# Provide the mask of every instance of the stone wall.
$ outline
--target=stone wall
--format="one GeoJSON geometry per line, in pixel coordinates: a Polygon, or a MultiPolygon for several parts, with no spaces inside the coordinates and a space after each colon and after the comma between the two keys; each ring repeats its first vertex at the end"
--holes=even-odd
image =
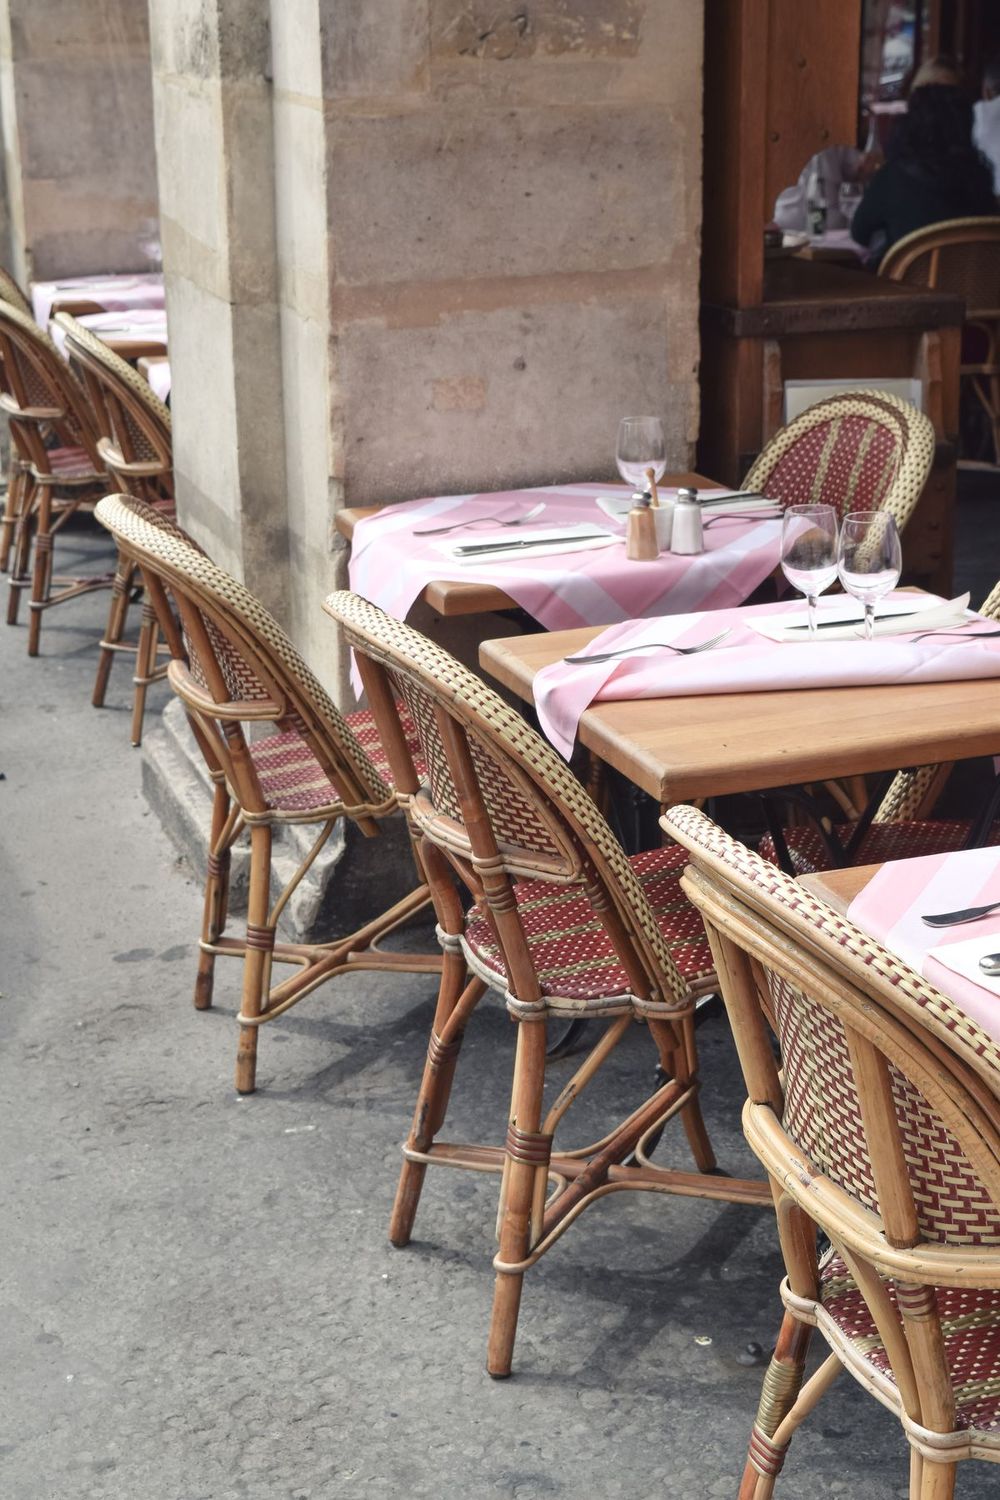
{"type": "Polygon", "coordinates": [[[697,317],[700,200],[702,4],[694,0],[407,0],[151,0],[158,153],[174,376],[175,440],[182,518],[210,548],[268,598],[331,687],[342,677],[319,599],[345,578],[344,553],[333,524],[337,509],[437,492],[612,476],[616,422],[625,411],[657,411],[666,418],[671,466],[689,465],[697,426],[697,317]]]}
{"type": "Polygon", "coordinates": [[[145,269],[149,261],[141,242],[148,239],[157,213],[147,3],[139,0],[0,0],[0,122],[3,131],[7,208],[5,231],[11,267],[22,282],[84,271],[145,269]]]}

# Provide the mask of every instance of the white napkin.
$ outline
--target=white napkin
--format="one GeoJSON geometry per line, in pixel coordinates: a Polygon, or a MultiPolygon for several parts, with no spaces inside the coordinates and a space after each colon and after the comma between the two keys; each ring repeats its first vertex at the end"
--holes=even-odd
{"type": "Polygon", "coordinates": [[[933,958],[944,967],[987,990],[995,996],[1000,997],[1000,975],[989,975],[979,968],[979,960],[986,955],[1000,953],[1000,936],[995,932],[991,935],[982,936],[963,942],[939,945],[927,951],[926,957],[933,958]]]}
{"type": "MultiPolygon", "coordinates": [[[[858,639],[864,634],[857,601],[846,599],[841,603],[823,608],[818,613],[819,629],[815,638],[805,629],[799,628],[809,623],[805,609],[784,615],[747,619],[746,623],[760,635],[778,643],[806,643],[858,639]],[[824,622],[844,620],[842,625],[830,626],[824,622]]],[[[954,625],[971,616],[968,610],[970,595],[967,593],[954,599],[923,608],[909,609],[898,600],[889,605],[882,605],[883,614],[875,620],[874,635],[878,637],[900,635],[954,625]]]]}
{"type": "MultiPolygon", "coordinates": [[[[699,492],[701,508],[713,514],[731,511],[740,515],[760,510],[769,512],[775,509],[776,502],[765,497],[740,499],[730,491],[703,491],[699,492]]],[[[631,496],[620,494],[597,495],[596,503],[600,510],[614,522],[624,525],[632,503],[631,496]]],[[[667,487],[659,490],[660,500],[673,501],[676,497],[676,489],[667,487]]]]}

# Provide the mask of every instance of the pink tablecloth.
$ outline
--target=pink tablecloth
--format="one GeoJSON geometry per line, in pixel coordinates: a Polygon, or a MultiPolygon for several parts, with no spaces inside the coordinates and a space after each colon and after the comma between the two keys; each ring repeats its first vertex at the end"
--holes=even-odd
{"type": "MultiPolygon", "coordinates": [[[[113,311],[83,315],[77,320],[98,336],[111,335],[127,336],[158,341],[166,345],[167,339],[166,313],[161,309],[137,308],[127,311],[117,312],[113,311]]],[[[60,352],[65,355],[65,332],[58,323],[51,323],[50,334],[60,352]]]]}
{"type": "MultiPolygon", "coordinates": [[[[802,601],[686,615],[666,622],[631,621],[611,627],[583,648],[588,655],[665,640],[680,646],[698,643],[727,628],[731,632],[718,647],[698,655],[682,656],[663,650],[589,666],[556,662],[537,673],[532,687],[541,728],[563,756],[570,756],[580,716],[591,702],[804,688],[925,682],[1000,676],[1000,638],[972,643],[962,637],[941,636],[917,642],[904,635],[873,640],[809,640],[777,643],[760,637],[748,623],[752,618],[789,612],[802,615],[802,601]]],[[[819,601],[821,614],[845,609],[843,595],[819,601]]],[[[977,624],[966,625],[964,635],[974,635],[977,629],[996,629],[995,622],[976,617],[977,624]]],[[[920,604],[942,603],[933,596],[922,596],[920,604]]],[[[895,604],[907,598],[902,594],[891,597],[895,604]]]]}
{"type": "MultiPolygon", "coordinates": [[[[546,628],[555,629],[673,613],[692,608],[716,608],[741,602],[767,577],[779,561],[780,521],[726,522],[706,529],[706,552],[694,558],[663,554],[652,562],[636,563],[626,560],[623,528],[607,518],[596,505],[597,495],[628,495],[627,487],[604,484],[575,484],[506,492],[431,498],[398,504],[358,523],[353,538],[350,566],[350,588],[402,620],[428,583],[442,579],[489,583],[503,590],[546,628]],[[492,557],[475,566],[454,563],[441,553],[442,537],[414,537],[414,530],[490,516],[512,518],[544,502],[545,510],[537,519],[539,527],[588,522],[602,526],[622,540],[602,549],[545,556],[492,557]]],[[[488,532],[485,526],[452,533],[453,542],[473,541],[488,532]]],[[[505,533],[508,538],[530,535],[530,527],[505,533]]]]}
{"type": "Polygon", "coordinates": [[[31,286],[31,299],[35,318],[41,327],[47,328],[54,301],[74,298],[86,299],[109,311],[126,310],[136,308],[163,309],[165,305],[164,283],[162,273],[123,273],[100,276],[67,277],[56,281],[33,282],[31,286]]]}
{"type": "Polygon", "coordinates": [[[1000,952],[1000,911],[973,923],[935,929],[921,922],[921,914],[946,912],[1000,900],[1000,848],[989,848],[887,862],[849,906],[848,918],[950,998],[996,1040],[1000,1040],[1000,985],[988,988],[954,969],[948,951],[976,941],[985,952],[1000,952]]]}

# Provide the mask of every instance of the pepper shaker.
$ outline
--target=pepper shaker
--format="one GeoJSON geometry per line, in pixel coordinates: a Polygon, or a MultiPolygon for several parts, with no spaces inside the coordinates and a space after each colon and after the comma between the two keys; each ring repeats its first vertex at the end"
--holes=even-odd
{"type": "Polygon", "coordinates": [[[651,495],[648,492],[634,495],[632,507],[628,513],[626,529],[626,556],[628,560],[641,561],[655,560],[659,554],[659,546],[657,538],[655,515],[651,505],[651,495]]]}
{"type": "Polygon", "coordinates": [[[674,508],[672,524],[671,551],[680,555],[695,555],[704,552],[702,516],[696,490],[692,488],[680,488],[677,493],[677,501],[674,508]]]}

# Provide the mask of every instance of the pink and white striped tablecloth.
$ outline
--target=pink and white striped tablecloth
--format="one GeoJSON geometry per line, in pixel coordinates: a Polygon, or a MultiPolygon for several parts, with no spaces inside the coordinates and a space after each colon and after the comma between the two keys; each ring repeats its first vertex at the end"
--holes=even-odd
{"type": "MultiPolygon", "coordinates": [[[[137,308],[126,311],[117,312],[113,311],[81,315],[78,321],[98,336],[113,335],[146,339],[162,343],[165,347],[167,341],[167,327],[165,310],[160,309],[137,308]]],[[[66,331],[56,322],[50,325],[50,334],[60,353],[65,357],[66,331]]]]}
{"type": "MultiPolygon", "coordinates": [[[[649,653],[591,666],[557,661],[537,672],[532,689],[541,727],[554,746],[567,758],[571,753],[580,717],[591,702],[828,687],[910,683],[1000,677],[1000,638],[972,642],[965,638],[979,630],[996,630],[996,623],[975,615],[966,625],[962,637],[939,636],[916,642],[907,634],[873,639],[772,641],[751,628],[752,619],[786,613],[803,614],[803,602],[799,601],[690,614],[664,621],[631,621],[613,626],[588,643],[581,654],[597,654],[625,647],[650,646],[649,653]],[[663,641],[680,646],[698,644],[725,629],[730,632],[718,646],[701,654],[682,656],[652,646],[663,641]]],[[[820,600],[820,613],[843,615],[844,595],[820,600]]],[[[946,604],[935,596],[921,595],[921,608],[946,604]]],[[[905,592],[889,596],[894,605],[908,600],[905,592]]]]}
{"type": "Polygon", "coordinates": [[[57,281],[38,281],[31,284],[31,297],[34,316],[41,327],[47,328],[54,302],[75,298],[91,301],[107,311],[122,311],[136,308],[161,309],[165,307],[164,283],[162,273],[121,273],[115,274],[61,278],[57,281]]]}
{"type": "Polygon", "coordinates": [[[1000,982],[978,974],[979,954],[1000,952],[1000,911],[977,922],[935,930],[922,922],[920,916],[1000,901],[1000,848],[993,847],[889,862],[882,867],[848,907],[848,918],[945,994],[993,1038],[1000,1042],[1000,982]]]}
{"type": "MultiPolygon", "coordinates": [[[[717,608],[742,602],[773,570],[779,560],[781,521],[733,521],[706,529],[706,552],[693,558],[664,553],[651,562],[631,563],[625,556],[624,531],[598,509],[596,496],[629,494],[625,486],[583,483],[505,492],[429,498],[395,505],[359,522],[353,536],[350,569],[350,588],[402,620],[428,583],[443,579],[488,583],[502,590],[548,630],[667,614],[694,608],[717,608]],[[537,525],[551,527],[586,522],[604,527],[616,537],[614,546],[542,556],[492,557],[477,565],[457,564],[442,553],[442,538],[413,536],[416,529],[495,516],[510,519],[544,502],[537,525]]],[[[474,529],[451,534],[454,542],[474,540],[479,533],[474,529]]],[[[530,534],[528,527],[507,536],[530,534]]]]}

